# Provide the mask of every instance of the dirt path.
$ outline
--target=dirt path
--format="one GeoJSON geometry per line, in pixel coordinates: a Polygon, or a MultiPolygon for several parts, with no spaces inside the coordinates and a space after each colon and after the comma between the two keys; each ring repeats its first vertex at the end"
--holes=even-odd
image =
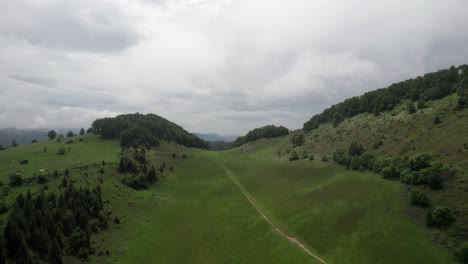
{"type": "Polygon", "coordinates": [[[327,264],[327,262],[313,253],[303,244],[300,241],[293,237],[289,236],[283,231],[276,226],[262,211],[258,208],[254,200],[248,193],[237,179],[233,173],[229,170],[226,167],[222,166],[225,171],[227,175],[236,185],[244,195],[252,206],[256,209],[259,214],[271,225],[275,231],[285,238],[290,242],[296,245],[303,250],[303,251],[323,264],[327,264]]]}

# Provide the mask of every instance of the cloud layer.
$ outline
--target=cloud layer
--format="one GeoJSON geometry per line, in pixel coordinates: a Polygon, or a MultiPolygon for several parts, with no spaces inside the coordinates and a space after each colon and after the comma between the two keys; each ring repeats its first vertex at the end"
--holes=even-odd
{"type": "Polygon", "coordinates": [[[314,114],[343,99],[405,79],[450,66],[468,63],[468,31],[461,29],[468,24],[468,2],[460,0],[434,1],[321,1],[299,0],[284,1],[268,0],[161,0],[155,1],[93,0],[71,1],[49,0],[17,0],[1,4],[0,17],[0,127],[87,127],[95,118],[131,112],[154,113],[164,116],[191,131],[241,134],[255,127],[272,123],[298,128],[314,114]]]}

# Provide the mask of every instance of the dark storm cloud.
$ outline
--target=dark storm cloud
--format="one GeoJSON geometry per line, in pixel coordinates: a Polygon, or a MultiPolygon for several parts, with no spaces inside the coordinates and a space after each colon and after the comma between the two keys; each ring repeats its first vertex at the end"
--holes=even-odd
{"type": "Polygon", "coordinates": [[[87,126],[94,118],[126,112],[157,113],[192,131],[231,134],[241,134],[260,125],[281,124],[291,128],[298,128],[313,115],[338,102],[374,89],[385,87],[392,83],[455,65],[467,63],[468,53],[468,31],[461,30],[468,22],[468,2],[458,0],[436,1],[359,1],[320,1],[300,0],[282,1],[260,0],[159,0],[155,1],[93,0],[71,1],[47,0],[28,1],[20,0],[3,2],[0,11],[0,95],[4,102],[1,109],[0,122],[1,126],[34,127],[52,126],[76,127],[87,126]]]}

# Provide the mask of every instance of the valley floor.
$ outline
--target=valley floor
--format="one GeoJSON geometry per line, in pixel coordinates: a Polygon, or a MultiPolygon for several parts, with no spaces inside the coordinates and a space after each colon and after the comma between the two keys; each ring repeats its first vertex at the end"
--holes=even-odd
{"type": "Polygon", "coordinates": [[[373,174],[348,171],[332,164],[319,161],[301,161],[292,163],[273,157],[269,150],[247,154],[238,149],[227,152],[192,151],[188,159],[177,163],[175,172],[152,191],[164,202],[158,202],[153,210],[145,212],[145,221],[139,223],[138,232],[124,244],[129,248],[113,259],[120,263],[151,263],[154,259],[159,263],[322,263],[275,230],[275,226],[288,236],[295,238],[316,256],[328,263],[453,263],[453,256],[430,239],[424,229],[403,214],[404,201],[400,183],[386,181],[373,174]],[[272,223],[271,225],[252,205],[235,183],[229,178],[229,173],[245,192],[272,223]]]}

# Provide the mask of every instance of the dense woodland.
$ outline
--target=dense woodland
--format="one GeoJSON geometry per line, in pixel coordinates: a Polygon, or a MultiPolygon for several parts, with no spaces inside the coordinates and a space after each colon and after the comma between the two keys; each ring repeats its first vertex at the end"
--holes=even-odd
{"type": "Polygon", "coordinates": [[[41,192],[33,197],[30,191],[25,195],[20,194],[17,198],[9,217],[3,233],[3,239],[0,244],[0,263],[5,263],[6,259],[11,263],[63,263],[62,257],[64,254],[78,257],[86,260],[89,254],[95,253],[90,240],[92,234],[108,227],[107,219],[102,213],[103,205],[100,186],[92,190],[85,188],[75,188],[72,183],[68,183],[62,193],[39,191],[41,192]]]}
{"type": "Polygon", "coordinates": [[[350,118],[362,113],[373,113],[377,115],[383,112],[391,110],[403,100],[409,100],[417,103],[418,108],[424,108],[427,101],[439,99],[451,94],[456,93],[460,95],[456,109],[463,109],[468,107],[468,65],[462,65],[448,69],[426,74],[422,77],[420,77],[393,84],[388,87],[365,93],[364,95],[350,98],[325,110],[320,114],[313,116],[309,121],[305,122],[303,128],[306,132],[312,130],[325,123],[332,122],[336,126],[342,122],[345,118],[350,118]]]}
{"type": "Polygon", "coordinates": [[[290,132],[289,131],[286,127],[282,126],[281,126],[268,125],[263,127],[257,128],[248,132],[245,136],[238,137],[233,143],[233,147],[236,147],[247,143],[253,141],[263,138],[273,138],[282,136],[286,135],[290,132]]]}
{"type": "Polygon", "coordinates": [[[180,144],[189,147],[193,147],[205,149],[209,149],[208,143],[204,141],[197,136],[186,131],[181,127],[176,124],[171,122],[166,119],[154,114],[147,114],[145,115],[136,113],[134,114],[130,114],[120,115],[114,118],[109,118],[97,119],[92,123],[92,127],[95,133],[99,134],[105,138],[119,138],[122,147],[142,147],[149,148],[157,146],[163,140],[180,144]]]}

